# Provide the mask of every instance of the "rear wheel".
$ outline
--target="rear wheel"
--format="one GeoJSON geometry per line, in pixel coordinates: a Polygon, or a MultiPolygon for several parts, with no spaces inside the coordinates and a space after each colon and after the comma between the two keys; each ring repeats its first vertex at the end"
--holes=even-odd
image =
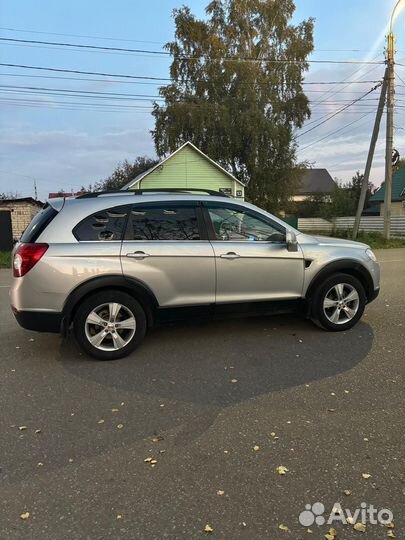
{"type": "Polygon", "coordinates": [[[130,295],[121,291],[101,291],[86,298],[80,305],[74,319],[74,332],[77,340],[82,349],[90,355],[101,360],[112,360],[126,356],[136,348],[143,340],[147,326],[145,313],[140,304],[130,295]]]}
{"type": "Polygon", "coordinates": [[[326,279],[317,289],[312,298],[312,318],[315,323],[328,330],[337,331],[344,331],[354,326],[362,316],[367,302],[364,287],[358,279],[348,274],[335,274],[326,279]]]}

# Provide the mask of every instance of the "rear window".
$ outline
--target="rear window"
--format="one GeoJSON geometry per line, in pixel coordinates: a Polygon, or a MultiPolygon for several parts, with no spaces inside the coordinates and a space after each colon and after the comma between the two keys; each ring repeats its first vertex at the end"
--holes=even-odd
{"type": "Polygon", "coordinates": [[[58,213],[53,207],[47,204],[41,211],[36,214],[30,224],[25,230],[21,238],[21,242],[26,243],[32,243],[36,241],[39,236],[46,228],[53,219],[58,213]]]}
{"type": "Polygon", "coordinates": [[[125,227],[128,210],[128,206],[121,206],[99,211],[89,216],[83,220],[73,229],[73,233],[77,240],[82,241],[121,241],[125,227]]]}

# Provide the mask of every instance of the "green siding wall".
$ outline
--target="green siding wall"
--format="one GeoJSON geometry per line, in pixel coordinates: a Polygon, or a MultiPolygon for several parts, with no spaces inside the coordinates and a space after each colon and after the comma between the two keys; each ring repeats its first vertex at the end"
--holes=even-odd
{"type": "Polygon", "coordinates": [[[214,190],[218,191],[223,188],[232,190],[232,195],[236,196],[236,190],[242,191],[242,198],[244,195],[244,190],[242,185],[234,181],[207,159],[189,146],[185,146],[159,166],[131,189],[176,188],[201,188],[214,190]]]}

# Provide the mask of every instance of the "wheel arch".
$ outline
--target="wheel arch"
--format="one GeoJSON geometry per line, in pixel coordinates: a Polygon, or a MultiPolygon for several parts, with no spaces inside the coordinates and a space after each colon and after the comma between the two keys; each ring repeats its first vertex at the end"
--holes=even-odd
{"type": "Polygon", "coordinates": [[[140,303],[145,312],[147,320],[148,326],[153,326],[158,305],[158,302],[154,294],[148,286],[141,281],[131,278],[124,277],[120,275],[112,275],[108,276],[101,276],[89,279],[72,290],[65,302],[62,313],[62,333],[66,335],[72,322],[79,304],[87,297],[96,292],[113,289],[122,291],[129,294],[140,303]]]}
{"type": "Polygon", "coordinates": [[[346,273],[358,279],[364,288],[367,300],[368,301],[373,298],[374,286],[372,277],[369,271],[362,264],[355,260],[347,259],[341,259],[343,260],[334,261],[328,264],[324,267],[314,276],[309,285],[306,292],[305,298],[310,303],[314,292],[321,283],[327,278],[336,273],[346,273]]]}

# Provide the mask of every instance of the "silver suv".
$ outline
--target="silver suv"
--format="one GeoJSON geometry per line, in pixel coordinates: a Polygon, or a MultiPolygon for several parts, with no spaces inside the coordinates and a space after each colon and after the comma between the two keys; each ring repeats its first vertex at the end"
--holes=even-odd
{"type": "Polygon", "coordinates": [[[180,190],[89,193],[72,199],[56,199],[49,201],[28,227],[14,251],[11,305],[17,321],[26,329],[67,334],[72,326],[78,343],[90,355],[105,360],[120,358],[128,354],[141,343],[148,328],[160,321],[211,316],[265,314],[299,310],[324,329],[335,331],[350,329],[361,318],[366,304],[378,296],[380,274],[375,255],[367,245],[346,240],[310,236],[299,232],[276,217],[250,204],[232,199],[220,193],[203,190],[180,190]]]}

